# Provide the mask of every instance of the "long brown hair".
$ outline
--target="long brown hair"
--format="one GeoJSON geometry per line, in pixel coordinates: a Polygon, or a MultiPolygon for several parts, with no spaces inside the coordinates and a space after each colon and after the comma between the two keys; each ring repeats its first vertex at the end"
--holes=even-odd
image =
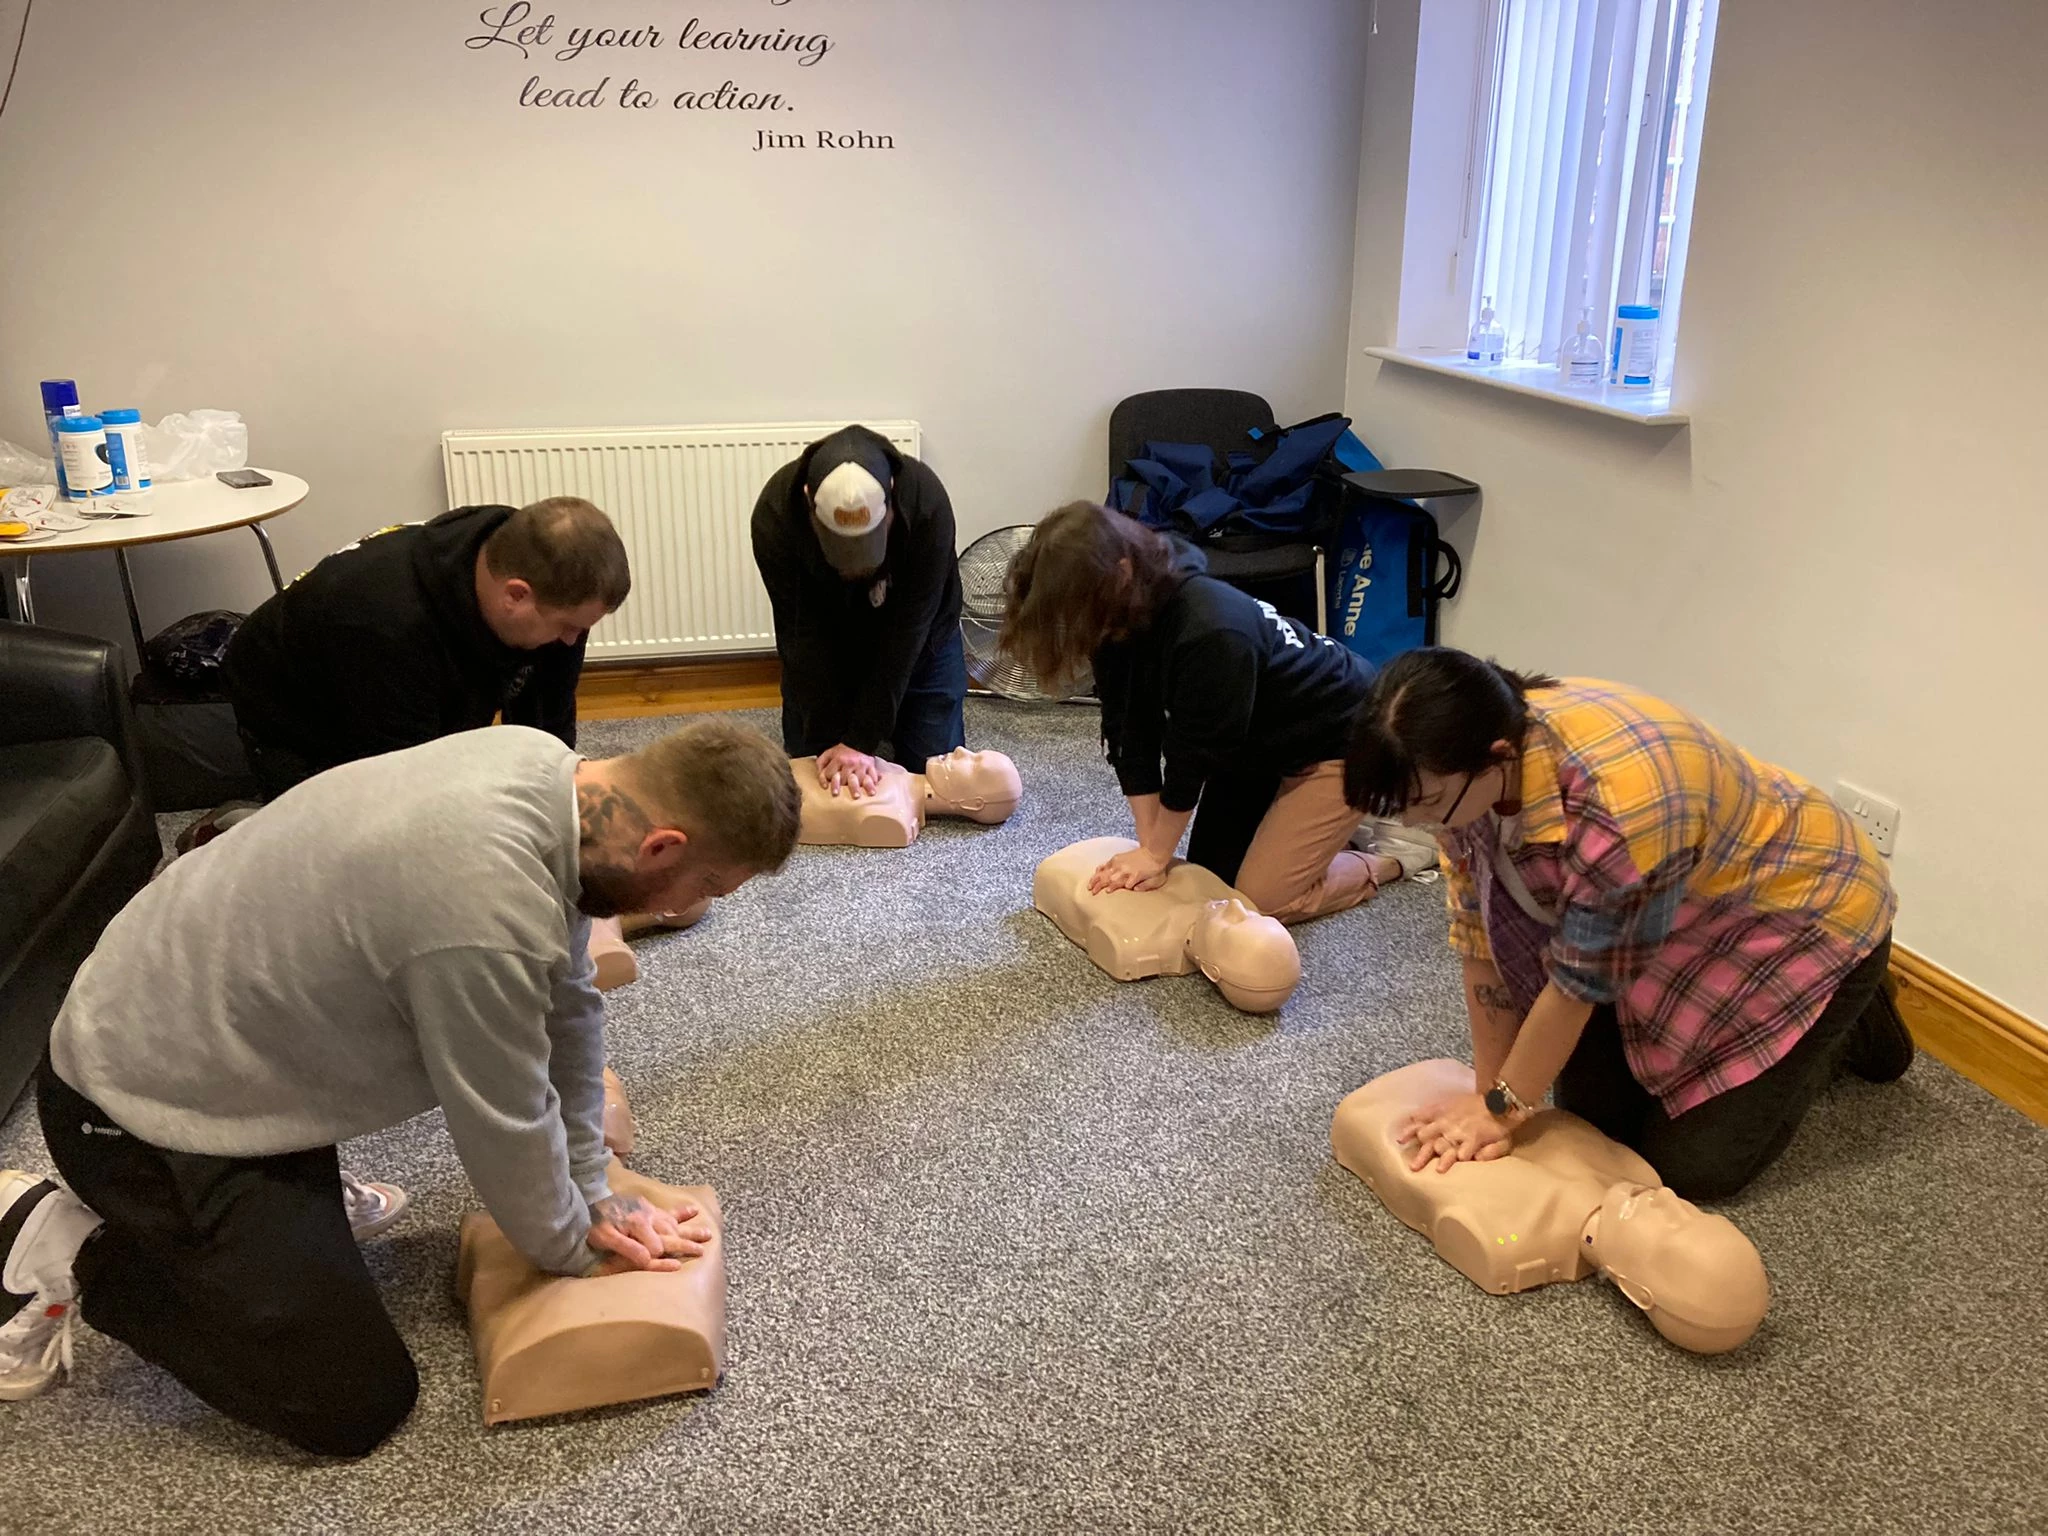
{"type": "Polygon", "coordinates": [[[1170,540],[1127,516],[1088,501],[1075,501],[1045,516],[1009,567],[1000,651],[1026,668],[1049,691],[1082,676],[1096,649],[1107,640],[1143,628],[1169,590],[1174,551],[1170,540]]]}

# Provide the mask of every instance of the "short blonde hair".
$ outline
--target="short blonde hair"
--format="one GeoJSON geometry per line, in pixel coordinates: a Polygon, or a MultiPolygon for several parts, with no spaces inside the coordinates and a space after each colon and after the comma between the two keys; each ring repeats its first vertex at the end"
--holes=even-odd
{"type": "Polygon", "coordinates": [[[622,766],[656,823],[674,826],[715,859],[760,874],[781,869],[796,845],[802,801],[785,751],[760,732],[716,715],[694,720],[622,760],[622,766]]]}

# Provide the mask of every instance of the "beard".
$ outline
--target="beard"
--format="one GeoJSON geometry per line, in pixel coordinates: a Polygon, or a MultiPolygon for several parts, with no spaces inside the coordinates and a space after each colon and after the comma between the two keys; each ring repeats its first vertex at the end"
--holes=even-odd
{"type": "Polygon", "coordinates": [[[657,881],[636,875],[632,870],[609,865],[586,865],[581,872],[581,889],[576,905],[585,916],[599,919],[617,917],[650,909],[657,881]]]}

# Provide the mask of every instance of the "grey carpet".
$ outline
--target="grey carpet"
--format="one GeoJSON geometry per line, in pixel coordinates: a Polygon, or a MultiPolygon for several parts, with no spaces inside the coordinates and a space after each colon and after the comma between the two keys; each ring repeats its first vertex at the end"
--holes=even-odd
{"type": "MultiPolygon", "coordinates": [[[[1591,1282],[1508,1299],[1483,1296],[1394,1220],[1327,1154],[1328,1115],[1350,1087],[1410,1059],[1458,1049],[1462,1017],[1436,889],[1411,885],[1299,932],[1306,978],[1277,1023],[1237,1015],[1198,977],[1115,985],[1028,908],[1029,872],[1045,852],[1117,826],[1121,809],[1086,712],[975,704],[973,736],[1020,761],[1028,800],[1005,829],[938,824],[910,851],[802,850],[786,872],[723,901],[702,928],[642,944],[643,981],[613,997],[610,1043],[643,1127],[640,1166],[671,1181],[715,1183],[729,1215],[731,1372],[714,1394],[486,1432],[451,1274],[467,1184],[433,1116],[346,1148],[352,1164],[409,1186],[415,1209],[368,1257],[425,1377],[418,1412],[386,1448],[359,1465],[314,1464],[225,1422],[113,1342],[82,1332],[76,1382],[33,1403],[0,1406],[0,1530],[400,1531],[1730,1531],[2043,1529],[2048,1201],[2043,1132],[1933,1062],[1886,1089],[1844,1083],[1818,1108],[1784,1161],[1728,1210],[1764,1252],[1777,1297],[1761,1335],[1734,1356],[1702,1361],[1665,1346],[1613,1289],[1591,1282]]],[[[18,1110],[0,1129],[0,1164],[44,1165],[32,1118],[18,1110]]],[[[595,752],[646,739],[657,721],[588,727],[595,752]]]]}

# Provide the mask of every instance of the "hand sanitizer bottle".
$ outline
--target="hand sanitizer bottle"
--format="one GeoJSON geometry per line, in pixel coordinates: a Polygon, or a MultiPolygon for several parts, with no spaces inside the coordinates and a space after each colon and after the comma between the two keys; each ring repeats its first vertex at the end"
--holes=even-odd
{"type": "Polygon", "coordinates": [[[1601,384],[1606,366],[1606,353],[1600,338],[1592,332],[1592,310],[1588,306],[1577,323],[1576,335],[1568,340],[1560,350],[1558,366],[1563,383],[1572,388],[1592,388],[1601,384]]]}
{"type": "Polygon", "coordinates": [[[1468,361],[1485,366],[1498,365],[1504,360],[1505,340],[1504,329],[1496,323],[1490,296],[1483,298],[1479,321],[1469,333],[1467,356],[1468,361]]]}

